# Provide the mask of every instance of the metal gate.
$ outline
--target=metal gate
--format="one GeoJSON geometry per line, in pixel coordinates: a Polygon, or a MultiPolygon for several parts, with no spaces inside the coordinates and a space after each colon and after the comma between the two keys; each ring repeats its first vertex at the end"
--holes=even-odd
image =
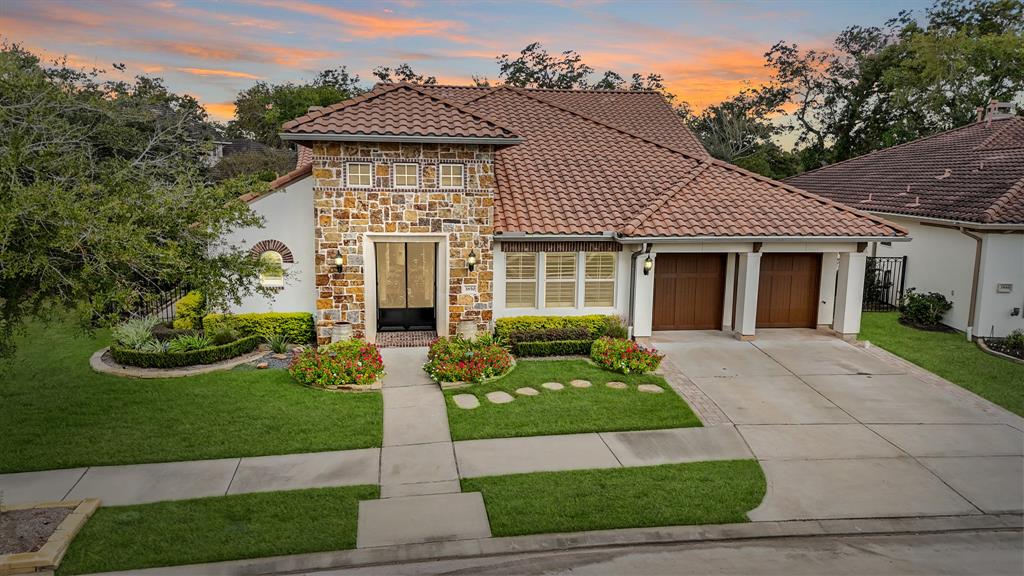
{"type": "Polygon", "coordinates": [[[864,282],[863,303],[862,309],[866,311],[888,311],[895,310],[899,305],[904,293],[907,257],[867,257],[866,262],[864,282]]]}

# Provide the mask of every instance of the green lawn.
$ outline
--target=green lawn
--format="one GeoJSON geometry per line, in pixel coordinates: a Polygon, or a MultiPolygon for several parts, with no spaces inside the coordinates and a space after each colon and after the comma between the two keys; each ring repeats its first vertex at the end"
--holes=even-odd
{"type": "Polygon", "coordinates": [[[859,338],[873,343],[969,390],[1019,415],[1024,417],[1024,366],[986,353],[967,340],[963,334],[922,331],[902,325],[897,321],[898,313],[877,313],[865,312],[863,316],[859,338]]]}
{"type": "Polygon", "coordinates": [[[304,388],[293,382],[285,370],[235,370],[185,378],[158,380],[131,379],[95,373],[89,366],[89,356],[107,343],[106,331],[89,338],[76,333],[76,327],[55,324],[45,327],[36,323],[19,342],[18,357],[0,367],[0,473],[61,468],[337,450],[381,446],[382,429],[382,401],[379,393],[339,394],[304,388]]]}
{"type": "Polygon", "coordinates": [[[355,548],[356,542],[358,501],[378,498],[378,487],[365,485],[226,496],[99,509],[75,538],[57,574],[64,575],[198,563],[355,548]]]}
{"type": "Polygon", "coordinates": [[[756,460],[734,460],[675,464],[646,467],[535,473],[465,479],[461,481],[463,492],[482,491],[493,536],[501,536],[641,527],[746,522],[748,511],[758,506],[765,494],[766,481],[756,460]]]}
{"type": "Polygon", "coordinates": [[[451,432],[454,440],[509,437],[608,431],[641,430],[701,426],[700,422],[687,405],[668,385],[662,377],[653,375],[624,375],[604,370],[583,360],[521,360],[507,376],[493,382],[445,391],[451,432]],[[456,407],[452,398],[457,394],[474,394],[481,400],[480,407],[468,410],[456,407]],[[506,404],[492,404],[484,398],[487,392],[503,390],[516,397],[514,402],[506,404]],[[659,394],[637,392],[636,385],[645,383],[661,385],[666,392],[659,394]],[[537,388],[542,393],[532,397],[515,395],[515,389],[527,386],[537,388]],[[592,388],[579,389],[568,386],[572,379],[590,380],[593,384],[592,388]],[[554,380],[565,384],[565,389],[558,391],[543,389],[540,384],[554,380]],[[615,380],[626,382],[630,388],[620,390],[607,388],[604,383],[615,380]]]}

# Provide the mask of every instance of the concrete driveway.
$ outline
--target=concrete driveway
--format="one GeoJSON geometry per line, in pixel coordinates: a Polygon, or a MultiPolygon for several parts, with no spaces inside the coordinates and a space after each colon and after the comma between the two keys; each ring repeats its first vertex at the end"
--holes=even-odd
{"type": "Polygon", "coordinates": [[[721,332],[660,332],[651,340],[679,370],[733,423],[761,463],[768,480],[768,493],[760,506],[749,514],[752,520],[780,520],[1024,512],[1024,419],[878,350],[868,350],[814,330],[759,330],[757,340],[743,343],[721,332]]]}

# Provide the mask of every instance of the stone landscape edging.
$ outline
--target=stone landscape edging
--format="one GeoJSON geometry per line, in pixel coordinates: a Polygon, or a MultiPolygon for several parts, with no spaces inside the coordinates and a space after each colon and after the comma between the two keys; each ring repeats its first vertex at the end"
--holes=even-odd
{"type": "Polygon", "coordinates": [[[478,557],[498,557],[516,554],[607,548],[626,546],[721,542],[801,537],[884,535],[957,532],[987,530],[1024,530],[1024,516],[1017,514],[975,514],[956,516],[775,521],[712,525],[656,527],[459,540],[323,552],[94,574],[93,576],[137,575],[166,576],[201,574],[227,576],[242,576],[389,565],[430,560],[453,560],[478,557]]]}
{"type": "Polygon", "coordinates": [[[144,368],[122,365],[110,360],[105,360],[104,356],[110,347],[106,347],[93,354],[90,358],[90,366],[96,372],[123,377],[148,379],[165,378],[177,378],[204,374],[217,371],[228,370],[261,358],[268,353],[264,350],[257,350],[245,355],[212,364],[167,369],[153,368],[144,368]]]}
{"type": "Polygon", "coordinates": [[[0,507],[1,512],[19,510],[49,508],[75,508],[58,525],[45,543],[37,551],[0,555],[0,574],[16,574],[51,573],[59,566],[73,539],[100,505],[100,500],[95,498],[85,498],[87,499],[43,502],[0,507]]]}
{"type": "Polygon", "coordinates": [[[988,346],[983,338],[978,338],[976,341],[979,347],[984,351],[992,355],[1020,364],[1024,364],[1024,359],[1018,358],[992,349],[988,346]]]}

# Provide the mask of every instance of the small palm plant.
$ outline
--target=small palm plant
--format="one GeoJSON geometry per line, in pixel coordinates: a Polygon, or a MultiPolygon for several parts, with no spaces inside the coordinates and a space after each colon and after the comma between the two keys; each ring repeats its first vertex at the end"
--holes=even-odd
{"type": "Polygon", "coordinates": [[[266,342],[274,353],[279,354],[287,353],[290,342],[287,336],[283,334],[277,334],[267,338],[266,342]]]}

